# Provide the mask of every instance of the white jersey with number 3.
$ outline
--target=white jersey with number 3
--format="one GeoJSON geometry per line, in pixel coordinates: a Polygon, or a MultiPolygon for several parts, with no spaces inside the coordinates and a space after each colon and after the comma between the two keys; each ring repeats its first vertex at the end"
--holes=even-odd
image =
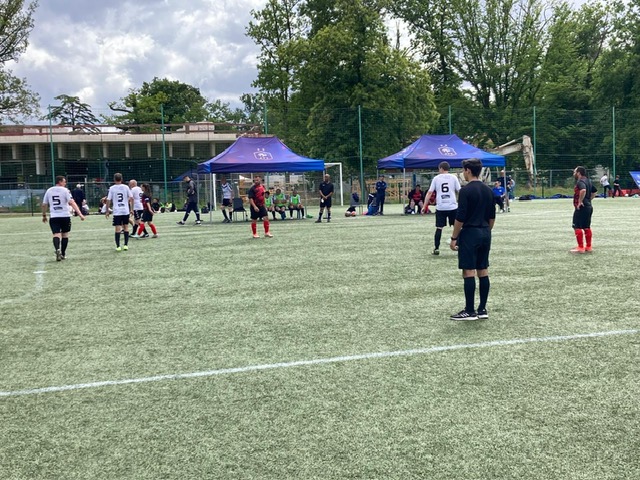
{"type": "Polygon", "coordinates": [[[51,218],[71,217],[69,204],[72,199],[71,193],[66,187],[58,186],[53,186],[47,190],[43,198],[42,202],[49,206],[51,218]]]}
{"type": "Polygon", "coordinates": [[[130,215],[129,202],[129,198],[133,197],[132,193],[128,186],[124,184],[114,184],[109,188],[108,197],[111,202],[114,216],[126,215],[130,215]]]}
{"type": "Polygon", "coordinates": [[[457,198],[457,192],[459,192],[461,188],[458,178],[454,175],[449,173],[445,173],[439,174],[432,181],[427,194],[427,199],[434,190],[436,193],[436,210],[441,211],[449,211],[458,209],[457,198]]]}

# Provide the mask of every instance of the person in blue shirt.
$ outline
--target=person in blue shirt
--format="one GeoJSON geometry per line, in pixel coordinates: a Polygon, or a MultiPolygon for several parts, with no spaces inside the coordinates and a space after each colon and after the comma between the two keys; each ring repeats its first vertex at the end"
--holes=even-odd
{"type": "Polygon", "coordinates": [[[504,207],[505,189],[501,185],[500,181],[496,181],[492,190],[493,191],[494,205],[499,206],[501,214],[505,212],[504,207]]]}
{"type": "Polygon", "coordinates": [[[375,186],[376,190],[376,198],[379,209],[378,212],[379,215],[383,215],[383,211],[386,194],[387,182],[386,184],[384,175],[380,175],[379,179],[375,186]]]}

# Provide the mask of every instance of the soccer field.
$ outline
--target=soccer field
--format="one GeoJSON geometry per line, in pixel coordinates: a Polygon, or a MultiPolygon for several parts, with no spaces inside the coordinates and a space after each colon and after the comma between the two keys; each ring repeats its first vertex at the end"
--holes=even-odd
{"type": "Polygon", "coordinates": [[[337,206],[331,223],[315,224],[313,219],[271,222],[274,239],[252,239],[248,221],[222,225],[220,212],[201,226],[176,226],[181,214],[157,214],[158,239],[131,240],[129,252],[115,252],[112,224],[99,215],[74,221],[66,261],[56,262],[48,226],[37,217],[0,218],[2,289],[0,300],[0,479],[227,479],[640,479],[640,304],[637,247],[640,236],[640,199],[595,199],[593,254],[572,255],[571,200],[515,201],[510,213],[498,215],[493,233],[490,275],[489,320],[454,323],[447,318],[464,307],[462,281],[455,253],[448,250],[449,229],[444,231],[440,257],[432,257],[434,216],[403,216],[399,205],[385,206],[386,216],[346,218],[337,206]]]}

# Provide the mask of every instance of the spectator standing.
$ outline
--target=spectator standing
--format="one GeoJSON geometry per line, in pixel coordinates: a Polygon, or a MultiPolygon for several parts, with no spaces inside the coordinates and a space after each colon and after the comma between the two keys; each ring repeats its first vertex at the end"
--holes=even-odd
{"type": "Polygon", "coordinates": [[[261,182],[261,176],[254,176],[254,182],[247,195],[249,200],[251,212],[251,226],[253,238],[261,238],[257,232],[257,220],[262,220],[265,233],[265,237],[273,237],[269,230],[270,226],[268,215],[265,205],[265,189],[261,182]]]}
{"type": "MultiPolygon", "coordinates": [[[[434,238],[434,249],[431,255],[439,255],[439,248],[441,241],[442,231],[448,221],[449,226],[453,226],[455,221],[458,206],[457,199],[457,194],[461,189],[459,181],[457,177],[449,172],[451,167],[448,162],[444,161],[439,164],[439,173],[433,180],[430,185],[427,195],[428,199],[435,191],[436,197],[436,218],[435,222],[436,230],[434,238]]],[[[429,206],[424,206],[422,213],[427,213],[429,206]]]]}
{"type": "Polygon", "coordinates": [[[233,208],[232,204],[233,196],[233,186],[229,183],[225,177],[221,177],[222,201],[222,213],[224,217],[223,223],[232,223],[231,215],[233,208]]]}
{"type": "Polygon", "coordinates": [[[618,196],[622,196],[622,191],[620,185],[620,176],[616,175],[614,180],[613,183],[613,192],[612,196],[615,197],[617,192],[618,196]]]}
{"type": "Polygon", "coordinates": [[[501,185],[505,190],[505,201],[506,211],[509,212],[510,210],[510,201],[513,197],[512,191],[513,181],[511,177],[506,175],[505,170],[501,170],[501,175],[498,179],[501,185]]]}
{"type": "Polygon", "coordinates": [[[320,209],[318,218],[315,223],[321,223],[322,216],[325,208],[327,209],[327,223],[331,222],[331,214],[332,198],[334,191],[334,186],[330,180],[330,175],[326,174],[324,177],[324,181],[320,185],[319,189],[320,197],[320,209]]]}
{"type": "Polygon", "coordinates": [[[194,211],[196,216],[196,225],[201,225],[200,215],[197,202],[198,201],[197,188],[194,181],[188,176],[184,176],[184,181],[187,187],[186,191],[187,197],[187,205],[185,213],[183,219],[176,223],[180,225],[185,225],[185,223],[188,218],[191,211],[194,211]]]}
{"type": "Polygon", "coordinates": [[[71,229],[71,214],[68,207],[71,207],[75,213],[83,222],[85,218],[68,189],[66,187],[66,178],[63,176],[56,176],[56,186],[51,187],[46,191],[41,204],[42,212],[42,222],[47,224],[47,208],[50,212],[50,217],[49,224],[53,237],[53,243],[56,256],[56,261],[60,261],[66,259],[66,250],[68,245],[69,233],[71,229]]]}
{"type": "Polygon", "coordinates": [[[378,206],[378,215],[384,215],[383,211],[386,195],[387,183],[386,183],[384,175],[380,175],[378,180],[375,185],[376,191],[376,198],[378,206]]]}
{"type": "Polygon", "coordinates": [[[130,213],[133,206],[133,196],[131,191],[127,185],[123,184],[123,177],[121,173],[114,174],[114,184],[109,189],[106,201],[106,209],[105,218],[108,219],[110,214],[110,206],[113,205],[113,220],[112,224],[115,228],[115,243],[117,252],[128,250],[129,230],[128,231],[130,213]],[[124,245],[120,246],[121,233],[124,232],[124,245]]]}
{"type": "Polygon", "coordinates": [[[600,183],[603,188],[604,199],[605,198],[607,198],[609,193],[612,189],[608,179],[608,175],[605,173],[600,179],[600,183]]]}
{"type": "Polygon", "coordinates": [[[577,247],[570,250],[570,253],[579,254],[592,251],[592,240],[591,221],[593,210],[591,198],[595,197],[596,189],[586,175],[586,167],[579,166],[574,169],[573,175],[576,180],[573,200],[574,210],[572,226],[577,240],[577,247]]]}
{"type": "MultiPolygon", "coordinates": [[[[75,189],[71,192],[72,197],[75,203],[82,212],[82,206],[83,206],[86,199],[85,193],[83,189],[81,184],[77,184],[75,189]]],[[[66,184],[66,179],[65,182],[66,184]]]]}
{"type": "Polygon", "coordinates": [[[464,283],[465,308],[449,318],[461,321],[483,319],[488,319],[488,313],[486,308],[490,287],[489,273],[488,269],[491,244],[491,233],[495,220],[495,209],[492,190],[479,179],[483,163],[478,159],[471,159],[462,161],[464,179],[468,182],[460,191],[459,202],[450,248],[458,251],[458,266],[462,271],[464,283]],[[474,307],[476,285],[475,278],[476,274],[479,281],[479,291],[480,297],[477,312],[474,307]]]}

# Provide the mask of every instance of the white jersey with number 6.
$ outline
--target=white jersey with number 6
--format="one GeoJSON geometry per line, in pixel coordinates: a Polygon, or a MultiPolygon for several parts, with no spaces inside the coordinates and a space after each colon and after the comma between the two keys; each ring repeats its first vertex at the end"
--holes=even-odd
{"type": "Polygon", "coordinates": [[[58,186],[53,186],[47,190],[43,198],[42,202],[48,205],[50,210],[50,217],[53,218],[69,217],[71,216],[69,204],[72,199],[70,191],[66,187],[58,186]]]}
{"type": "Polygon", "coordinates": [[[427,199],[434,190],[436,193],[436,210],[441,211],[449,211],[458,209],[457,198],[457,192],[459,192],[461,188],[458,178],[454,175],[449,173],[443,173],[437,175],[432,181],[427,194],[427,199]]]}
{"type": "Polygon", "coordinates": [[[108,197],[112,204],[113,214],[115,216],[126,215],[130,215],[129,198],[133,198],[131,191],[127,185],[123,184],[114,184],[109,188],[108,197]]]}

